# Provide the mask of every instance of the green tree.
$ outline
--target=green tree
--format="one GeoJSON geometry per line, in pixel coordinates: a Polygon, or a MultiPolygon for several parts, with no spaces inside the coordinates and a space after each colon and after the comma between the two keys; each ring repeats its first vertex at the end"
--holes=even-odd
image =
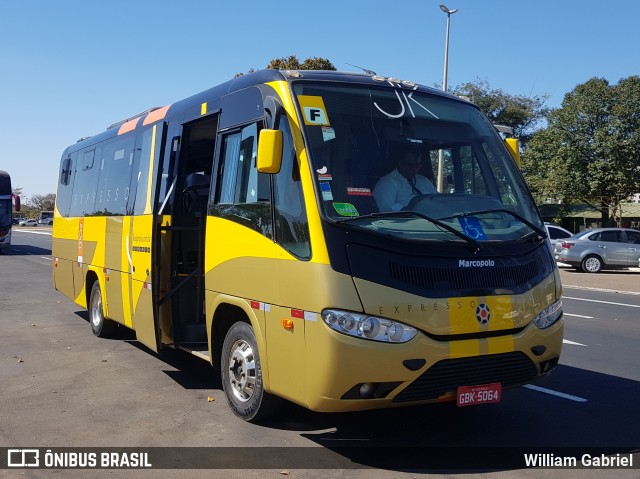
{"type": "Polygon", "coordinates": [[[29,205],[35,209],[39,211],[53,211],[55,204],[55,199],[56,195],[53,193],[42,195],[34,195],[29,198],[29,205]]]}
{"type": "Polygon", "coordinates": [[[576,202],[589,204],[601,212],[603,224],[609,224],[611,219],[619,223],[620,203],[640,190],[640,77],[632,76],[622,80],[616,85],[611,85],[604,78],[593,78],[582,84],[566,95],[560,108],[551,111],[547,117],[548,125],[534,134],[523,154],[522,162],[523,172],[532,190],[540,196],[557,198],[566,204],[576,202]]]}
{"type": "Polygon", "coordinates": [[[512,127],[514,131],[514,136],[518,138],[523,146],[528,142],[533,132],[549,111],[544,105],[548,98],[546,94],[530,97],[522,95],[514,95],[507,93],[500,89],[492,89],[487,81],[478,79],[474,82],[469,82],[454,87],[453,94],[467,97],[484,112],[492,123],[512,127]]]}
{"type": "Polygon", "coordinates": [[[295,70],[330,70],[335,71],[336,69],[334,65],[327,59],[318,57],[311,57],[306,59],[301,63],[295,55],[288,56],[290,57],[277,58],[270,61],[266,68],[268,69],[295,70]]]}
{"type": "MultiPolygon", "coordinates": [[[[287,57],[272,59],[266,67],[266,69],[291,70],[328,70],[335,71],[336,69],[334,65],[327,59],[319,57],[312,57],[305,59],[302,63],[294,54],[287,57]]],[[[255,71],[252,67],[247,73],[251,73],[255,71]]],[[[239,73],[234,76],[237,77],[243,74],[239,73]]]]}

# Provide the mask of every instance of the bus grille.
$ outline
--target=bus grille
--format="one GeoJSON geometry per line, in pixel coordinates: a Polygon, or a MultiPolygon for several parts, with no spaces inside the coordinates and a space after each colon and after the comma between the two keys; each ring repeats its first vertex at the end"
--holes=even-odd
{"type": "Polygon", "coordinates": [[[505,353],[466,358],[442,360],[436,363],[393,399],[394,403],[429,400],[437,398],[448,392],[455,392],[459,386],[469,386],[500,382],[505,387],[526,383],[537,377],[537,367],[524,353],[520,352],[505,353]]]}
{"type": "Polygon", "coordinates": [[[390,262],[389,267],[390,276],[395,280],[430,290],[470,290],[484,288],[500,288],[511,289],[523,285],[529,284],[539,273],[536,261],[531,261],[524,264],[509,266],[502,266],[491,268],[466,268],[436,267],[412,265],[390,262]]]}

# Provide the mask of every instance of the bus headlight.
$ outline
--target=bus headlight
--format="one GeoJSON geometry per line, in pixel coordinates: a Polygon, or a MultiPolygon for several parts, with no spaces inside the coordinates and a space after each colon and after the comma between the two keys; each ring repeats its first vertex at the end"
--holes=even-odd
{"type": "Polygon", "coordinates": [[[549,327],[554,324],[557,320],[561,318],[563,313],[562,306],[562,300],[558,300],[546,308],[537,316],[533,319],[533,323],[540,329],[544,329],[549,327]]]}
{"type": "Polygon", "coordinates": [[[417,335],[417,329],[399,322],[373,316],[340,310],[327,309],[322,312],[321,317],[327,325],[333,329],[341,333],[356,337],[377,341],[393,343],[405,343],[417,335]]]}

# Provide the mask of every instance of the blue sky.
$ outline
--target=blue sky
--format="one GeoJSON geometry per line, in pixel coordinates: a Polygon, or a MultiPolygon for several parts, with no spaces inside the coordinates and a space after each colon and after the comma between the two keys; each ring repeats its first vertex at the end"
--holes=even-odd
{"type": "MultiPolygon", "coordinates": [[[[0,136],[3,146],[0,168],[12,173],[14,187],[23,187],[23,200],[32,195],[55,192],[59,161],[63,149],[83,136],[97,134],[111,124],[153,106],[164,106],[230,79],[236,73],[265,67],[271,59],[295,55],[301,60],[314,56],[327,58],[340,70],[354,70],[349,63],[385,74],[427,85],[442,84],[446,17],[438,6],[442,0],[396,1],[370,0],[280,1],[160,0],[115,0],[95,2],[88,0],[3,0],[0,20],[0,136]]],[[[547,106],[559,107],[565,94],[592,77],[603,77],[613,84],[628,76],[640,74],[640,1],[552,0],[521,1],[505,0],[444,0],[448,7],[460,9],[451,18],[448,87],[480,79],[513,95],[550,95],[547,106]]]]}

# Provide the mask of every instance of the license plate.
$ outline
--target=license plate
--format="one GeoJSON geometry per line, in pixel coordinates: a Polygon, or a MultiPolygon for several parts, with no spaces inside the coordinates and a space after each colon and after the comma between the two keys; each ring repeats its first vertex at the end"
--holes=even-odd
{"type": "Polygon", "coordinates": [[[457,391],[457,406],[459,407],[500,402],[502,390],[501,383],[491,383],[491,384],[468,386],[460,386],[457,391]]]}

